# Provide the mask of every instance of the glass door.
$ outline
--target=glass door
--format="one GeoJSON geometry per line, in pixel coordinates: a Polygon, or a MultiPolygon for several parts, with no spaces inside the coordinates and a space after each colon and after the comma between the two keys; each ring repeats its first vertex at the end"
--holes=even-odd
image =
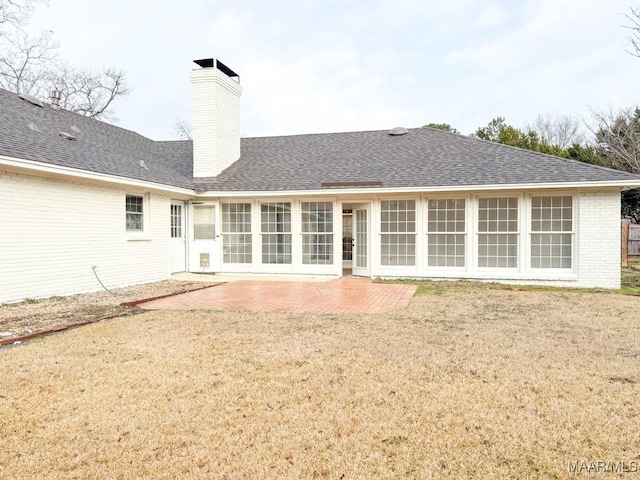
{"type": "Polygon", "coordinates": [[[369,208],[357,208],[353,210],[354,217],[353,228],[354,243],[353,250],[353,275],[370,277],[370,263],[369,218],[369,208]]]}

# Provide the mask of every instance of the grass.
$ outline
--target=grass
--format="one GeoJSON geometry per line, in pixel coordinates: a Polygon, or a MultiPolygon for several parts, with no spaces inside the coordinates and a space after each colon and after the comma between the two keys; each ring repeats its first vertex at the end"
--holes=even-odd
{"type": "Polygon", "coordinates": [[[633,257],[629,259],[628,268],[623,268],[621,280],[622,287],[621,289],[623,293],[636,295],[640,295],[640,257],[633,257]]]}
{"type": "Polygon", "coordinates": [[[264,314],[212,312],[153,312],[99,323],[0,351],[0,470],[6,478],[328,478],[426,478],[530,479],[569,478],[568,461],[637,461],[640,454],[640,332],[637,321],[638,298],[623,295],[570,293],[566,291],[515,291],[459,282],[451,288],[425,284],[425,294],[415,297],[408,309],[391,314],[359,316],[264,314]]]}
{"type": "Polygon", "coordinates": [[[629,261],[629,266],[621,269],[621,286],[620,290],[613,290],[598,288],[580,288],[562,287],[539,285],[515,285],[499,283],[482,282],[478,282],[463,280],[445,281],[406,279],[386,279],[376,278],[374,281],[378,283],[409,283],[418,285],[415,295],[440,295],[447,291],[463,289],[489,289],[523,291],[556,292],[579,293],[616,293],[628,295],[640,296],[640,257],[632,257],[629,261]]]}

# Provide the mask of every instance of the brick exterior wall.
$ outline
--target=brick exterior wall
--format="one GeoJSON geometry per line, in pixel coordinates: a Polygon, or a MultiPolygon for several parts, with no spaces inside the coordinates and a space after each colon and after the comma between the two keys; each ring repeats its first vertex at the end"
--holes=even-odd
{"type": "Polygon", "coordinates": [[[215,68],[203,68],[191,71],[192,95],[192,110],[194,165],[194,177],[211,177],[216,176],[234,162],[240,158],[240,104],[241,88],[239,84],[215,68]]]}
{"type": "Polygon", "coordinates": [[[4,172],[0,171],[0,303],[32,298],[96,291],[102,288],[96,279],[91,267],[96,266],[99,277],[108,288],[162,280],[170,277],[169,198],[156,195],[144,195],[147,206],[145,218],[146,232],[136,240],[126,231],[125,216],[125,197],[126,193],[141,194],[137,191],[91,185],[4,172]]]}
{"type": "Polygon", "coordinates": [[[608,192],[582,193],[576,197],[579,201],[578,240],[578,286],[589,287],[620,288],[621,262],[620,194],[617,190],[608,192]]]}

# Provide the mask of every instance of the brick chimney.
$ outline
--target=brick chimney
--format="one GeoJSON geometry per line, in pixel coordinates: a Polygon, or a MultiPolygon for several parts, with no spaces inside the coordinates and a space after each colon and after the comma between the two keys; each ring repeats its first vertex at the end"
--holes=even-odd
{"type": "Polygon", "coordinates": [[[241,87],[239,81],[239,75],[219,61],[213,58],[193,61],[200,67],[191,71],[193,127],[192,133],[193,143],[193,169],[194,177],[214,177],[240,158],[240,107],[241,87]]]}

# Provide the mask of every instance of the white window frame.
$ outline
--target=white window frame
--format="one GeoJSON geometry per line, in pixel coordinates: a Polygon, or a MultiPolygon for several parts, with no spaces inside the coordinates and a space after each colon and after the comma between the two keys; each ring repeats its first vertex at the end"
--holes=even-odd
{"type": "Polygon", "coordinates": [[[475,217],[471,213],[475,202],[467,195],[444,194],[442,195],[431,195],[424,197],[422,204],[424,211],[423,219],[424,231],[424,244],[422,247],[424,259],[424,264],[423,269],[427,271],[454,271],[459,275],[463,272],[470,271],[474,263],[472,249],[473,245],[472,238],[473,224],[475,217]],[[465,219],[463,232],[429,232],[429,200],[439,201],[444,200],[463,200],[465,203],[464,211],[465,219]],[[463,235],[465,240],[464,255],[464,266],[429,266],[429,235],[448,234],[463,235]]]}
{"type": "Polygon", "coordinates": [[[150,196],[148,193],[132,192],[125,192],[124,200],[125,214],[125,232],[127,241],[146,240],[150,240],[149,234],[150,214],[150,196]],[[126,216],[130,213],[139,213],[142,217],[142,229],[128,229],[126,216]],[[142,199],[142,212],[129,212],[127,208],[127,197],[134,197],[142,199]]]}
{"type": "Polygon", "coordinates": [[[546,191],[548,192],[532,192],[527,195],[526,210],[526,268],[528,272],[534,273],[538,276],[552,275],[562,275],[573,274],[577,272],[578,256],[578,248],[577,241],[578,233],[577,229],[578,221],[578,198],[575,193],[566,191],[554,192],[546,191]],[[572,227],[571,231],[561,232],[543,232],[535,231],[531,228],[533,204],[533,197],[572,197],[572,227]],[[571,268],[556,268],[532,267],[532,234],[545,234],[549,233],[556,234],[571,234],[572,238],[571,247],[571,268]]]}
{"type": "Polygon", "coordinates": [[[528,216],[524,214],[526,210],[522,193],[496,191],[485,194],[475,196],[473,203],[473,214],[470,219],[473,221],[473,229],[468,232],[470,235],[472,231],[474,244],[473,251],[473,266],[475,271],[481,274],[485,275],[491,272],[493,277],[494,272],[504,272],[510,276],[523,271],[526,260],[523,261],[523,243],[523,230],[527,231],[523,226],[528,216]],[[480,217],[480,201],[484,199],[516,199],[518,216],[517,221],[517,230],[509,232],[481,232],[479,227],[480,217]],[[516,258],[516,267],[498,267],[480,266],[479,257],[480,244],[479,239],[480,235],[492,235],[490,234],[503,235],[507,235],[511,234],[516,235],[517,240],[515,244],[517,249],[516,258]]]}
{"type": "Polygon", "coordinates": [[[394,270],[399,269],[400,271],[413,270],[419,270],[421,263],[421,245],[420,224],[422,203],[420,197],[399,195],[397,196],[388,196],[378,198],[376,209],[372,209],[371,218],[375,220],[378,233],[378,245],[371,249],[371,256],[376,262],[381,270],[394,270]],[[414,230],[405,232],[394,231],[384,232],[382,227],[383,223],[382,215],[384,202],[392,202],[395,201],[414,201],[414,230]],[[410,265],[388,264],[383,264],[382,258],[383,256],[382,252],[383,248],[382,240],[385,235],[413,235],[414,239],[414,263],[410,265]]]}
{"type": "Polygon", "coordinates": [[[258,249],[255,253],[258,257],[258,264],[269,269],[282,269],[291,270],[297,263],[297,247],[294,234],[298,228],[296,219],[297,212],[299,211],[296,199],[288,198],[283,199],[279,198],[270,198],[259,201],[257,207],[257,215],[256,213],[258,228],[258,249]],[[280,233],[283,235],[289,235],[290,239],[291,253],[291,262],[281,262],[267,263],[263,262],[263,241],[264,235],[270,235],[275,233],[280,233]],[[269,204],[282,204],[287,202],[290,206],[290,228],[289,232],[273,232],[263,231],[262,212],[262,206],[269,204]]]}
{"type": "MultiPolygon", "coordinates": [[[[336,205],[334,201],[325,199],[319,200],[312,200],[302,199],[300,202],[299,214],[300,222],[300,236],[301,240],[300,251],[300,263],[305,266],[326,265],[334,265],[336,258],[335,243],[335,236],[336,220],[335,215],[336,205]],[[324,231],[304,231],[305,224],[303,220],[304,210],[304,204],[320,204],[318,203],[329,204],[330,208],[324,211],[331,213],[331,229],[324,231]],[[312,237],[325,236],[330,237],[330,242],[321,244],[317,243],[309,242],[310,251],[308,254],[310,262],[305,262],[305,255],[304,251],[305,241],[305,237],[312,237]],[[330,253],[321,253],[322,248],[330,248],[330,253]],[[330,257],[326,259],[322,259],[323,256],[330,257]],[[326,261],[313,261],[311,260],[328,260],[326,261]]],[[[327,225],[326,220],[321,224],[327,225]]],[[[339,256],[342,257],[342,251],[339,256]]]]}
{"type": "Polygon", "coordinates": [[[220,202],[220,215],[221,221],[220,228],[222,239],[222,250],[221,263],[224,265],[231,265],[250,266],[253,264],[255,251],[254,242],[254,236],[253,232],[254,228],[254,209],[253,202],[249,200],[235,200],[231,201],[220,202]],[[244,244],[251,246],[251,257],[249,261],[240,263],[234,262],[225,262],[225,253],[224,251],[226,247],[225,239],[225,235],[249,235],[249,242],[244,244]],[[249,223],[248,221],[249,231],[241,232],[229,232],[225,230],[224,209],[226,205],[231,205],[233,204],[237,205],[240,204],[249,206],[249,223]]]}

